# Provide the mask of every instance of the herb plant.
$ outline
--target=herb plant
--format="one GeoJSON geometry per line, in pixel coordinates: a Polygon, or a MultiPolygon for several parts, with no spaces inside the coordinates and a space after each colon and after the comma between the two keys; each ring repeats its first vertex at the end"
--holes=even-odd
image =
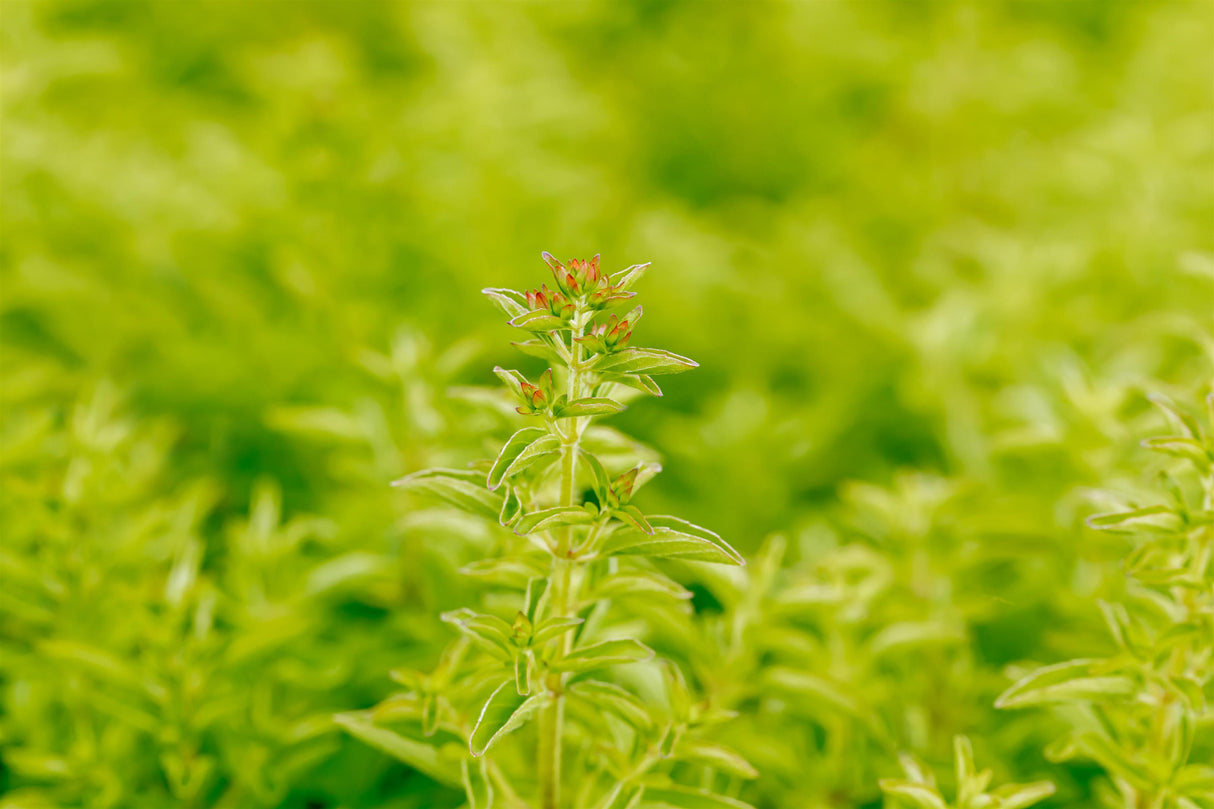
{"type": "Polygon", "coordinates": [[[694,698],[681,670],[638,639],[620,604],[633,599],[678,601],[691,595],[655,566],[655,558],[742,566],[743,558],[714,532],[675,517],[644,514],[631,500],[660,469],[652,455],[596,420],[620,412],[636,394],[662,395],[654,376],[684,372],[697,364],[665,350],[632,346],[632,333],[644,311],[639,305],[621,314],[648,265],[635,265],[610,276],[599,269],[599,257],[563,263],[544,252],[555,283],[525,293],[495,288],[484,293],[528,338],[513,345],[550,365],[534,380],[515,370],[495,369],[518,413],[530,422],[505,440],[495,458],[466,469],[430,469],[405,476],[393,484],[409,492],[429,495],[503,527],[497,553],[464,569],[486,584],[486,612],[464,607],[441,616],[460,632],[430,674],[401,670],[391,674],[405,689],[366,712],[342,714],[337,720],[350,732],[442,782],[461,785],[474,809],[493,805],[609,809],[640,806],[733,807],[746,805],[713,790],[716,772],[743,779],[757,774],[737,753],[711,740],[709,730],[732,715],[694,698]],[[606,674],[619,665],[650,662],[614,678],[606,674]],[[525,728],[525,744],[507,744],[508,736],[525,728]],[[680,785],[681,774],[695,775],[698,787],[680,785]],[[636,690],[620,685],[629,676],[636,690]]]}
{"type": "Polygon", "coordinates": [[[931,773],[909,756],[902,756],[902,764],[906,775],[905,779],[885,779],[881,781],[881,788],[895,806],[906,806],[918,809],[1022,809],[1036,804],[1055,793],[1053,784],[1047,781],[1025,784],[1010,784],[989,790],[993,774],[990,769],[980,771],[976,769],[972,744],[967,737],[959,736],[954,739],[954,747],[956,792],[954,801],[947,801],[937,786],[931,773]]]}
{"type": "MultiPolygon", "coordinates": [[[[1171,435],[1144,440],[1141,444],[1169,461],[1158,474],[1162,497],[1155,495],[1150,503],[1131,502],[1125,509],[1095,516],[1087,521],[1093,529],[1124,534],[1133,547],[1124,562],[1126,586],[1122,602],[1099,604],[1117,650],[1107,657],[1077,659],[1039,668],[1020,679],[998,699],[999,708],[1024,708],[1047,705],[1060,708],[1073,727],[1046,750],[1051,760],[1083,759],[1096,762],[1110,777],[1112,785],[1099,795],[1101,805],[1116,809],[1207,809],[1214,806],[1214,749],[1208,693],[1214,678],[1214,434],[1204,433],[1195,419],[1164,396],[1152,400],[1165,411],[1174,429],[1171,435]]],[[[1214,427],[1214,396],[1206,399],[1214,427]]]]}

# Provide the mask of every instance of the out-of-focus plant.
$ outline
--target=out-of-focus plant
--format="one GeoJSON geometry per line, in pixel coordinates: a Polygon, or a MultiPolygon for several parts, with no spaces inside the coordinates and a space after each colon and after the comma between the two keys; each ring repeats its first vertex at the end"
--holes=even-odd
{"type": "Polygon", "coordinates": [[[974,637],[986,634],[1006,602],[988,595],[997,580],[1007,596],[1019,599],[1041,587],[1031,579],[1035,566],[1033,546],[1003,542],[990,518],[1001,515],[988,494],[937,476],[905,473],[887,487],[855,483],[844,489],[848,507],[833,526],[819,522],[803,529],[791,544],[783,534],[770,537],[745,571],[700,571],[696,581],[717,608],[705,607],[699,621],[673,632],[668,644],[685,656],[714,703],[741,713],[729,740],[765,774],[746,795],[764,806],[781,806],[801,798],[823,808],[868,805],[877,798],[877,781],[905,753],[936,760],[961,730],[989,732],[990,705],[1002,684],[1000,668],[980,654],[974,637]]]}
{"type": "Polygon", "coordinates": [[[901,761],[906,777],[902,779],[883,779],[879,785],[887,797],[887,806],[917,809],[1022,809],[1036,804],[1054,793],[1054,785],[1047,781],[1028,784],[1008,784],[990,790],[993,773],[988,769],[980,771],[976,769],[972,744],[967,737],[957,736],[954,740],[955,782],[955,800],[947,801],[939,789],[931,772],[909,756],[902,756],[901,761]]]}
{"type": "Polygon", "coordinates": [[[654,376],[687,371],[695,362],[664,350],[631,346],[632,331],[643,314],[640,305],[622,314],[607,311],[632,303],[634,286],[649,265],[635,265],[611,275],[600,270],[598,257],[564,263],[544,253],[556,284],[524,293],[494,288],[484,292],[528,338],[515,346],[552,364],[533,382],[518,371],[495,368],[519,414],[541,422],[515,431],[492,460],[466,470],[431,469],[409,475],[394,484],[407,491],[438,497],[461,510],[509,527],[496,554],[468,566],[467,572],[485,582],[490,613],[463,608],[442,615],[461,633],[429,674],[403,669],[392,674],[405,690],[368,711],[340,715],[338,721],[352,733],[443,782],[462,783],[470,806],[593,807],[603,809],[643,806],[724,807],[744,805],[711,789],[713,771],[753,778],[754,770],[737,753],[712,741],[705,731],[732,716],[694,698],[679,668],[666,660],[649,666],[649,675],[660,673],[661,699],[643,699],[600,673],[617,666],[653,660],[655,652],[635,636],[644,628],[618,617],[613,605],[632,596],[675,601],[689,594],[653,566],[657,557],[741,566],[743,558],[716,534],[679,518],[645,514],[630,501],[661,468],[621,434],[594,421],[618,412],[638,393],[662,395],[654,376]],[[507,736],[528,726],[535,757],[521,751],[532,746],[503,744],[507,736]],[[682,769],[696,774],[697,783],[683,786],[677,777],[682,769]],[[400,733],[386,725],[404,722],[400,733]]]}
{"type": "MultiPolygon", "coordinates": [[[[1124,600],[1099,604],[1117,650],[1107,657],[1072,660],[1032,670],[1003,693],[997,704],[1000,708],[1058,707],[1073,728],[1046,751],[1052,760],[1091,760],[1103,767],[1112,783],[1099,794],[1103,806],[1118,809],[1206,809],[1214,805],[1214,768],[1209,762],[1214,749],[1214,719],[1209,706],[1209,688],[1214,679],[1214,433],[1203,432],[1197,420],[1164,396],[1152,398],[1166,412],[1175,432],[1143,441],[1143,446],[1174,461],[1158,474],[1161,491],[1150,504],[1131,502],[1122,510],[1089,518],[1091,528],[1125,535],[1132,547],[1123,564],[1127,581],[1124,600]]],[[[1206,398],[1214,428],[1214,396],[1206,398]]]]}
{"type": "MultiPolygon", "coordinates": [[[[229,502],[223,485],[204,478],[178,483],[169,476],[181,432],[167,419],[138,419],[113,383],[85,384],[56,364],[18,356],[23,362],[0,365],[4,412],[0,434],[0,807],[272,807],[305,805],[312,795],[340,795],[348,806],[385,806],[381,758],[342,737],[330,716],[345,700],[386,691],[360,666],[399,658],[402,641],[424,656],[435,630],[425,621],[394,619],[394,614],[434,603],[432,590],[454,575],[454,564],[442,557],[409,557],[398,542],[382,544],[383,527],[365,539],[349,515],[331,508],[338,521],[288,513],[279,485],[265,478],[255,486],[250,504],[229,502]]],[[[367,404],[344,424],[335,411],[284,411],[273,416],[279,428],[343,434],[350,441],[342,460],[361,476],[357,458],[394,467],[395,440],[374,428],[384,422],[367,404]]],[[[419,386],[444,388],[444,362],[408,347],[403,336],[393,354],[407,354],[412,410],[396,431],[429,430],[458,445],[445,410],[423,411],[419,386]]],[[[387,537],[442,530],[450,548],[462,553],[478,541],[452,524],[438,530],[419,512],[388,529],[387,537]]],[[[417,457],[441,458],[427,445],[410,447],[417,457]]],[[[391,797],[404,800],[409,792],[392,786],[391,797]]]]}

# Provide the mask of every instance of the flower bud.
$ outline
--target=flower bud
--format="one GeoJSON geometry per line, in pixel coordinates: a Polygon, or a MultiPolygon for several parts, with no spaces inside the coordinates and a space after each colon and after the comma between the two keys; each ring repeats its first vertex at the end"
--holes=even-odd
{"type": "Polygon", "coordinates": [[[549,313],[564,320],[568,320],[575,313],[575,306],[563,295],[558,291],[550,290],[545,284],[539,288],[525,293],[526,303],[532,311],[541,311],[549,313]]]}
{"type": "Polygon", "coordinates": [[[621,320],[615,315],[611,315],[607,322],[593,325],[587,335],[575,339],[593,353],[600,354],[607,354],[619,349],[626,347],[631,336],[630,324],[628,319],[621,320]]]}

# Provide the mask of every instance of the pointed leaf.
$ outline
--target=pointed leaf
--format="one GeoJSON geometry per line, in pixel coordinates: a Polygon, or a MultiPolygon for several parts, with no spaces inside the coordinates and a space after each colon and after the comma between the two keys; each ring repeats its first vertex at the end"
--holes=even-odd
{"type": "Polygon", "coordinates": [[[1090,675],[1094,660],[1076,660],[1040,668],[1027,675],[1005,691],[995,702],[996,709],[1014,708],[1053,703],[1103,699],[1127,696],[1135,692],[1135,683],[1131,678],[1119,675],[1090,675]]]}
{"type": "Polygon", "coordinates": [[[504,480],[508,480],[540,462],[550,460],[558,454],[562,446],[560,439],[539,428],[523,428],[515,433],[503,447],[488,474],[487,483],[490,490],[496,490],[504,480]]]}
{"type": "Polygon", "coordinates": [[[597,516],[591,514],[581,507],[575,506],[545,509],[527,514],[518,520],[514,527],[515,534],[524,535],[557,527],[571,525],[583,525],[591,523],[597,520],[597,516]]]}
{"type": "Polygon", "coordinates": [[[1097,515],[1088,518],[1086,522],[1092,529],[1116,531],[1140,529],[1158,529],[1169,530],[1180,526],[1179,518],[1166,506],[1158,505],[1123,512],[1097,515]]]}
{"type": "Polygon", "coordinates": [[[638,530],[648,535],[654,534],[654,529],[644,514],[636,507],[631,505],[627,505],[615,511],[615,515],[638,530]]]}
{"type": "Polygon", "coordinates": [[[759,773],[748,761],[735,751],[723,745],[699,739],[683,737],[675,749],[675,758],[708,765],[719,771],[745,779],[753,779],[758,777],[759,773]]]}
{"type": "Polygon", "coordinates": [[[643,798],[642,807],[657,809],[755,809],[752,805],[737,799],[701,790],[672,785],[661,788],[650,786],[646,787],[643,798]]]}
{"type": "Polygon", "coordinates": [[[944,800],[936,790],[925,785],[907,781],[888,779],[882,779],[879,783],[880,787],[886,794],[896,796],[918,809],[949,809],[944,800]]]}
{"type": "Polygon", "coordinates": [[[493,809],[493,790],[487,769],[487,762],[483,759],[474,762],[464,757],[461,761],[461,774],[469,809],[493,809]]]}
{"type": "Polygon", "coordinates": [[[521,398],[523,389],[522,384],[529,382],[522,373],[516,370],[511,370],[505,369],[499,366],[495,366],[493,372],[514,395],[521,398]]]}
{"type": "Polygon", "coordinates": [[[459,572],[465,575],[485,580],[485,581],[521,589],[525,588],[529,580],[544,573],[544,566],[536,560],[511,557],[500,557],[502,558],[476,560],[461,568],[459,572]]]}
{"type": "Polygon", "coordinates": [[[620,412],[625,409],[624,405],[609,398],[603,397],[593,397],[575,400],[553,408],[553,418],[568,418],[588,416],[611,415],[620,412]]]}
{"type": "Polygon", "coordinates": [[[509,325],[526,330],[536,332],[545,332],[559,330],[569,330],[571,326],[569,322],[546,311],[538,310],[536,311],[529,311],[515,317],[509,321],[509,325]]]}
{"type": "Polygon", "coordinates": [[[440,616],[443,621],[455,626],[481,645],[486,651],[508,660],[513,656],[512,639],[513,631],[510,625],[502,619],[495,616],[478,614],[467,608],[462,608],[444,613],[440,616]]]}
{"type": "Polygon", "coordinates": [[[426,493],[437,497],[467,512],[497,520],[504,502],[502,496],[484,488],[482,474],[471,470],[431,469],[415,473],[393,481],[392,486],[408,491],[426,493]]]}
{"type": "Polygon", "coordinates": [[[516,342],[510,344],[523,353],[546,361],[551,364],[567,362],[567,358],[561,355],[559,351],[547,342],[545,337],[516,342]]]}
{"type": "Polygon", "coordinates": [[[334,720],[348,732],[362,741],[396,758],[441,783],[457,788],[460,783],[460,775],[450,760],[441,756],[436,748],[429,744],[410,739],[388,729],[374,725],[363,715],[355,712],[335,715],[334,720]]]}
{"type": "Polygon", "coordinates": [[[625,386],[659,398],[663,396],[662,388],[647,374],[621,374],[606,372],[599,372],[603,380],[625,386]]]}
{"type": "Polygon", "coordinates": [[[621,292],[625,292],[630,291],[643,276],[651,265],[651,261],[641,264],[631,265],[625,269],[610,275],[609,279],[615,289],[621,292]]]}
{"type": "Polygon", "coordinates": [[[1197,421],[1173,402],[1168,396],[1158,393],[1153,393],[1146,396],[1150,401],[1162,410],[1175,427],[1179,429],[1186,438],[1201,439],[1201,432],[1197,421]]]}
{"type": "Polygon", "coordinates": [[[585,619],[574,617],[551,617],[541,622],[535,629],[531,642],[531,646],[537,646],[574,628],[583,623],[585,619]]]}
{"type": "Polygon", "coordinates": [[[575,650],[561,659],[552,663],[551,668],[556,671],[583,672],[614,665],[637,662],[653,659],[654,651],[635,639],[620,639],[600,642],[575,650]]]}
{"type": "Polygon", "coordinates": [[[1056,791],[1053,782],[1043,781],[1029,784],[1011,784],[999,787],[990,793],[1000,801],[996,805],[997,809],[1022,809],[1033,805],[1053,795],[1056,791]]]}
{"type": "Polygon", "coordinates": [[[568,691],[572,696],[586,701],[600,710],[609,710],[637,729],[646,729],[652,726],[653,722],[648,709],[636,696],[617,685],[592,679],[575,682],[568,687],[568,691]]]}
{"type": "Polygon", "coordinates": [[[631,527],[622,527],[613,532],[604,543],[602,553],[606,555],[634,555],[673,558],[733,565],[745,565],[745,560],[738,552],[716,534],[701,527],[673,517],[665,516],[652,516],[647,519],[655,532],[651,535],[631,527]]]}
{"type": "Polygon", "coordinates": [[[1202,443],[1195,439],[1178,437],[1160,437],[1147,439],[1141,442],[1142,446],[1147,449],[1169,455],[1186,458],[1207,465],[1210,459],[1205,448],[1202,443]]]}
{"type": "Polygon", "coordinates": [[[592,367],[595,372],[618,374],[639,374],[654,375],[679,373],[698,367],[698,363],[688,358],[664,350],[647,348],[627,348],[610,354],[600,355],[592,367]]]}
{"type": "Polygon", "coordinates": [[[522,726],[546,703],[548,698],[542,694],[524,697],[517,693],[513,680],[507,680],[498,687],[484,704],[471,734],[469,744],[470,753],[475,757],[479,757],[489,750],[499,739],[522,726]]]}
{"type": "Polygon", "coordinates": [[[528,312],[525,295],[516,291],[504,288],[488,288],[481,290],[498,309],[510,319],[518,317],[528,312]]]}
{"type": "Polygon", "coordinates": [[[591,588],[584,598],[590,603],[605,599],[629,597],[648,597],[654,594],[660,594],[683,600],[691,599],[694,594],[674,580],[655,571],[639,570],[628,570],[612,574],[591,588]]]}
{"type": "Polygon", "coordinates": [[[513,434],[502,447],[493,463],[487,476],[488,488],[492,490],[496,489],[501,483],[507,468],[518,456],[524,449],[538,439],[548,435],[547,431],[540,427],[524,427],[513,434]]]}

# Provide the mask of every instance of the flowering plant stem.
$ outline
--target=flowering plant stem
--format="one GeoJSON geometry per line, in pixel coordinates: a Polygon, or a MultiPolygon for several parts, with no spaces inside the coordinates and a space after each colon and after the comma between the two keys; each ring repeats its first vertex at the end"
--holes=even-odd
{"type": "MultiPolygon", "coordinates": [[[[561,796],[562,742],[564,727],[564,682],[568,675],[554,672],[548,674],[547,686],[554,700],[541,711],[538,769],[543,809],[559,809],[561,796]]],[[[573,525],[559,529],[558,552],[551,560],[551,580],[553,584],[553,616],[561,618],[574,617],[579,580],[575,575],[576,560],[571,559],[574,540],[573,525]]],[[[583,418],[572,418],[563,439],[560,490],[560,504],[566,508],[575,505],[576,462],[580,443],[583,418]]],[[[579,309],[572,320],[574,338],[570,342],[570,361],[567,372],[566,391],[569,401],[574,401],[581,397],[580,367],[582,359],[582,347],[576,338],[584,337],[587,314],[579,309]]],[[[567,634],[561,638],[562,653],[567,655],[572,649],[573,635],[567,634]]]]}
{"type": "MultiPolygon", "coordinates": [[[[529,339],[514,345],[550,365],[534,382],[519,371],[494,368],[518,414],[532,423],[517,429],[493,458],[468,469],[424,469],[395,482],[402,489],[440,499],[499,527],[497,552],[464,568],[496,592],[486,606],[505,614],[463,608],[442,614],[464,637],[448,646],[434,672],[398,670],[391,675],[407,689],[368,711],[338,716],[346,730],[443,782],[464,787],[470,809],[491,809],[495,793],[509,805],[550,809],[609,809],[640,804],[746,806],[735,798],[712,793],[716,770],[753,779],[758,773],[741,756],[710,739],[711,728],[733,716],[693,697],[679,669],[634,636],[637,616],[657,610],[686,610],[691,593],[666,576],[655,562],[664,558],[732,565],[745,564],[741,556],[714,532],[670,515],[647,515],[631,502],[636,491],[661,470],[651,451],[632,443],[621,453],[617,432],[595,425],[594,419],[618,413],[640,394],[662,396],[654,377],[696,368],[695,362],[668,351],[630,346],[632,331],[644,312],[638,305],[623,316],[606,311],[629,302],[647,265],[635,265],[611,276],[599,271],[597,258],[563,263],[544,253],[556,285],[525,292],[491,288],[484,293],[529,339]],[[666,700],[648,704],[609,677],[613,667],[647,664],[650,680],[661,679],[666,700]],[[521,761],[535,761],[534,773],[518,770],[519,755],[497,757],[500,746],[515,746],[532,738],[534,746],[521,761]],[[681,784],[674,778],[691,768],[709,780],[697,786],[681,784]],[[535,784],[534,798],[515,792],[514,783],[535,784]],[[411,723],[405,735],[383,725],[381,721],[411,723]],[[570,769],[579,770],[577,793],[562,793],[575,778],[570,769]],[[580,751],[575,761],[563,761],[564,747],[580,751]],[[534,722],[534,732],[506,738],[534,722]]],[[[724,786],[735,794],[739,786],[732,777],[724,786]]]]}

